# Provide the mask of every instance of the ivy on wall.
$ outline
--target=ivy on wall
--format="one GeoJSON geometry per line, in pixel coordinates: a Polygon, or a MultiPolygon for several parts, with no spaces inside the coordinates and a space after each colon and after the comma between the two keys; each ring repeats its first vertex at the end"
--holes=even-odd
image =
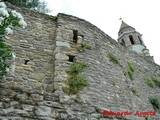
{"type": "Polygon", "coordinates": [[[4,2],[0,0],[0,79],[5,79],[8,71],[9,71],[9,66],[6,61],[14,58],[15,56],[12,52],[11,46],[8,45],[5,41],[5,36],[11,34],[13,34],[13,30],[12,29],[17,26],[20,27],[25,28],[27,25],[22,16],[22,15],[14,10],[12,10],[8,8],[7,7],[4,2]]]}

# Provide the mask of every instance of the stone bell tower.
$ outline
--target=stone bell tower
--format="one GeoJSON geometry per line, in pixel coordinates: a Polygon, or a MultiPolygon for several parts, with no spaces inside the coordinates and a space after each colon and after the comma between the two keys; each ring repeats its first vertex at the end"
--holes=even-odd
{"type": "Polygon", "coordinates": [[[128,49],[136,52],[140,54],[142,54],[146,56],[151,60],[153,61],[153,57],[150,56],[149,51],[146,47],[143,41],[141,36],[143,36],[140,33],[135,30],[136,29],[132,27],[127,24],[123,21],[122,20],[121,26],[118,33],[118,43],[119,43],[123,46],[128,49]]]}

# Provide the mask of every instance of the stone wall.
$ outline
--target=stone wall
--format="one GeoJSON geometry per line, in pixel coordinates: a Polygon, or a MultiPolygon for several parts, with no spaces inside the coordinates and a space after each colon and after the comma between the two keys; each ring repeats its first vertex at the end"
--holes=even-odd
{"type": "MultiPolygon", "coordinates": [[[[103,118],[102,113],[103,109],[115,111],[125,111],[127,110],[132,112],[141,111],[150,111],[154,109],[148,100],[148,97],[153,96],[160,98],[160,88],[152,88],[147,85],[144,79],[146,77],[156,76],[160,80],[160,67],[154,63],[147,60],[142,56],[130,51],[126,50],[114,40],[103,32],[98,28],[90,23],[82,19],[76,17],[63,14],[58,14],[57,19],[53,19],[53,17],[24,9],[15,8],[22,13],[28,25],[26,29],[16,28],[14,35],[6,37],[6,42],[13,46],[13,50],[16,55],[16,59],[13,62],[10,69],[10,73],[6,81],[0,81],[0,119],[9,120],[64,120],[94,120],[123,119],[123,118],[111,117],[103,118]],[[84,88],[79,94],[81,99],[77,100],[76,95],[68,95],[63,92],[63,88],[66,84],[68,78],[67,69],[75,62],[83,62],[88,63],[89,66],[81,74],[85,76],[89,83],[89,86],[84,88]],[[127,74],[128,64],[128,60],[132,63],[135,69],[135,75],[134,73],[135,80],[132,81],[127,74]],[[86,50],[82,52],[77,51],[77,47],[82,44],[86,44],[91,46],[91,50],[86,50]],[[119,64],[116,64],[111,61],[108,56],[109,52],[113,54],[119,59],[119,64]],[[137,92],[136,96],[132,91],[133,87],[137,92]]],[[[125,118],[129,120],[136,119],[142,119],[142,117],[136,117],[132,115],[125,118]]]]}
{"type": "Polygon", "coordinates": [[[10,68],[10,74],[7,80],[1,82],[0,95],[0,119],[2,120],[6,119],[7,120],[11,120],[44,119],[50,119],[51,116],[49,114],[51,111],[50,104],[54,104],[54,102],[57,98],[51,97],[53,96],[49,94],[53,92],[54,68],[54,54],[55,44],[56,24],[56,20],[52,19],[48,15],[40,14],[29,10],[14,8],[22,14],[28,26],[24,29],[20,28],[16,28],[13,35],[9,36],[6,36],[7,43],[11,45],[14,53],[15,53],[16,57],[15,61],[12,64],[10,68]],[[51,103],[47,102],[49,101],[54,101],[51,103]],[[48,118],[42,118],[46,116],[48,118]]]}
{"type": "MultiPolygon", "coordinates": [[[[132,111],[134,114],[137,110],[140,111],[149,111],[153,110],[152,105],[148,102],[148,97],[153,96],[160,97],[159,93],[160,89],[158,88],[152,88],[147,85],[144,79],[146,77],[156,76],[159,80],[159,71],[160,67],[154,63],[146,60],[144,57],[132,52],[122,49],[120,45],[115,41],[99,29],[93,25],[81,19],[72,16],[68,16],[63,14],[58,14],[58,26],[57,31],[56,41],[60,42],[64,42],[69,46],[56,46],[57,54],[62,54],[63,57],[66,56],[65,58],[57,58],[58,60],[56,65],[55,70],[59,76],[55,77],[55,78],[59,84],[59,89],[57,88],[58,91],[62,91],[62,87],[67,79],[67,73],[64,72],[72,63],[68,61],[67,55],[75,56],[77,62],[84,62],[89,64],[89,66],[83,73],[84,76],[86,76],[88,81],[89,81],[90,85],[80,92],[81,99],[80,103],[74,102],[70,105],[66,105],[66,100],[63,104],[75,112],[76,111],[77,116],[82,119],[86,118],[91,119],[103,119],[101,115],[101,110],[105,109],[115,111],[132,111]],[[74,33],[72,32],[76,30],[79,36],[83,36],[82,43],[91,45],[91,50],[87,50],[83,52],[77,52],[76,47],[80,44],[74,42],[73,39],[74,33]],[[135,80],[131,81],[127,73],[128,65],[128,60],[132,63],[135,68],[135,80]],[[108,53],[112,53],[120,60],[120,65],[114,63],[109,60],[108,53]],[[133,87],[137,91],[137,95],[134,95],[132,91],[133,87]],[[62,70],[65,77],[61,78],[61,74],[62,70]]],[[[128,119],[133,117],[140,120],[140,117],[136,117],[133,115],[128,117],[128,119]]],[[[67,98],[67,96],[62,92],[61,98],[67,98]]],[[[75,99],[75,96],[70,97],[75,99]]],[[[109,118],[104,118],[105,119],[109,118]]]]}

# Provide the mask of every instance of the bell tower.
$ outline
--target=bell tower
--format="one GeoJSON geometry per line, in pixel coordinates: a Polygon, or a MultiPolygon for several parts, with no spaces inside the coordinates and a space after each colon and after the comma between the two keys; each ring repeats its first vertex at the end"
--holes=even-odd
{"type": "Polygon", "coordinates": [[[150,56],[149,51],[146,47],[142,39],[142,35],[140,33],[135,30],[136,29],[132,27],[127,24],[122,20],[121,26],[118,33],[118,43],[121,44],[121,45],[129,50],[135,51],[136,52],[140,54],[142,54],[148,57],[148,58],[152,58],[152,62],[153,61],[153,57],[150,56]]]}

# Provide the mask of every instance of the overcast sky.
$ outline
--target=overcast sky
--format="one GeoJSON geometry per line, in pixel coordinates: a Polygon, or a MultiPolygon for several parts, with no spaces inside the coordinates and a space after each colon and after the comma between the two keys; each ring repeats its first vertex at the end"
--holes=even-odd
{"type": "Polygon", "coordinates": [[[158,0],[45,0],[48,4],[49,8],[52,9],[52,15],[57,15],[57,13],[63,13],[73,15],[80,18],[84,19],[90,22],[98,27],[103,31],[114,39],[117,40],[118,36],[118,32],[121,24],[120,17],[129,25],[133,27],[139,32],[144,35],[142,37],[145,44],[150,51],[151,56],[154,56],[154,59],[157,64],[160,64],[160,40],[158,35],[160,34],[160,29],[159,31],[160,25],[160,9],[159,4],[160,6],[160,1],[158,0]]]}

